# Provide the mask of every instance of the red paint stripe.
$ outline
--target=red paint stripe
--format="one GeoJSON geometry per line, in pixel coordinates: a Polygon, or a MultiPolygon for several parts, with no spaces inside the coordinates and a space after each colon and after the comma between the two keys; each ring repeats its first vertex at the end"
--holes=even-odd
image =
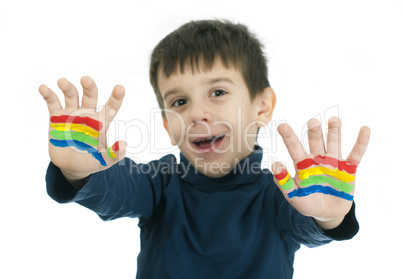
{"type": "Polygon", "coordinates": [[[115,142],[112,147],[112,150],[116,152],[117,151],[119,151],[119,143],[117,142],[115,142]]]}
{"type": "Polygon", "coordinates": [[[281,180],[285,178],[287,175],[287,170],[285,169],[283,169],[280,173],[275,175],[275,177],[277,180],[281,180]]]}
{"type": "Polygon", "coordinates": [[[296,164],[297,169],[305,169],[313,165],[319,165],[321,164],[330,165],[337,168],[342,171],[344,170],[349,173],[351,174],[355,174],[356,172],[357,166],[350,163],[351,162],[345,161],[340,161],[334,158],[319,155],[312,158],[306,159],[296,164]]]}
{"type": "Polygon", "coordinates": [[[67,123],[84,124],[98,131],[102,130],[102,123],[98,121],[88,117],[72,116],[64,115],[60,115],[62,116],[52,116],[50,120],[51,122],[56,123],[67,123]]]}

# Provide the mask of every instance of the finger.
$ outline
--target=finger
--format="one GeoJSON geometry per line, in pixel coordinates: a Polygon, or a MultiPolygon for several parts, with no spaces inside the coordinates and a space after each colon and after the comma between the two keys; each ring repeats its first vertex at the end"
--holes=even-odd
{"type": "Polygon", "coordinates": [[[62,107],[60,102],[56,94],[49,88],[45,85],[42,85],[39,87],[39,91],[42,96],[46,102],[47,104],[49,113],[52,114],[56,113],[58,111],[62,110],[62,107]]]}
{"type": "Polygon", "coordinates": [[[328,121],[328,125],[327,144],[327,153],[341,161],[341,121],[338,117],[334,116],[335,117],[331,117],[328,121]]]}
{"type": "Polygon", "coordinates": [[[303,147],[296,135],[290,126],[286,124],[282,124],[278,126],[278,131],[281,136],[294,163],[296,163],[306,158],[307,156],[303,147]]]}
{"type": "Polygon", "coordinates": [[[281,192],[282,192],[286,199],[288,199],[288,194],[293,191],[297,188],[297,186],[294,182],[293,178],[290,175],[285,165],[279,162],[275,162],[272,166],[272,170],[274,175],[274,181],[275,183],[278,187],[281,192]]]}
{"type": "Polygon", "coordinates": [[[106,165],[105,168],[108,168],[115,164],[121,160],[125,157],[125,152],[127,144],[123,141],[117,141],[111,146],[107,149],[101,153],[106,165]]]}
{"type": "Polygon", "coordinates": [[[105,117],[105,119],[106,129],[107,129],[110,123],[116,115],[122,104],[125,93],[125,91],[124,87],[120,85],[116,85],[113,90],[111,95],[109,99],[105,105],[102,109],[100,113],[100,115],[105,117]]]}
{"type": "Polygon", "coordinates": [[[65,78],[62,78],[57,81],[59,87],[62,91],[65,96],[65,107],[68,108],[77,108],[79,107],[79,103],[78,92],[75,86],[65,78]]]}
{"type": "Polygon", "coordinates": [[[357,140],[352,150],[347,159],[349,162],[357,166],[359,165],[364,154],[367,148],[369,141],[371,132],[369,127],[365,126],[363,126],[360,130],[357,140]]]}
{"type": "Polygon", "coordinates": [[[83,88],[83,94],[81,107],[86,108],[94,109],[96,110],[98,95],[98,91],[97,87],[95,83],[90,77],[86,76],[85,76],[81,78],[81,84],[83,88]]]}
{"type": "Polygon", "coordinates": [[[325,147],[321,125],[320,121],[317,119],[312,119],[307,123],[308,129],[308,139],[310,151],[311,154],[316,155],[325,155],[326,151],[325,152],[325,147]]]}

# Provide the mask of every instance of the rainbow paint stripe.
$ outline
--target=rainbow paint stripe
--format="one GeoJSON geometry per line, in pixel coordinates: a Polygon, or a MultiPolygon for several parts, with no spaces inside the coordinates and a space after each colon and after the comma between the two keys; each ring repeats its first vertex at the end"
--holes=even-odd
{"type": "Polygon", "coordinates": [[[332,188],[333,187],[318,185],[314,185],[309,187],[296,189],[288,194],[289,199],[290,198],[297,197],[302,197],[307,196],[314,193],[321,193],[334,196],[348,200],[353,201],[353,196],[349,194],[345,193],[341,191],[338,191],[332,188]]]}
{"type": "Polygon", "coordinates": [[[112,146],[107,149],[107,153],[110,158],[113,159],[117,157],[118,156],[114,153],[119,150],[119,145],[117,141],[116,143],[112,145],[112,146]]]}
{"type": "Polygon", "coordinates": [[[347,183],[354,181],[357,166],[353,165],[349,162],[345,161],[340,161],[334,158],[321,156],[316,156],[312,159],[306,159],[296,164],[298,171],[298,175],[301,181],[299,186],[308,186],[293,190],[288,195],[289,198],[307,196],[314,193],[321,193],[334,196],[348,200],[353,200],[353,195],[349,194],[353,192],[354,186],[355,185],[347,183]],[[336,169],[331,169],[326,167],[320,166],[310,168],[311,166],[321,164],[329,165],[338,168],[336,169]],[[328,184],[331,186],[324,186],[321,184],[328,184]]]}
{"type": "Polygon", "coordinates": [[[275,177],[278,181],[278,184],[282,186],[280,187],[284,190],[289,190],[293,188],[294,184],[294,182],[292,178],[290,178],[290,176],[286,169],[283,169],[279,174],[275,175],[275,177]]]}
{"type": "Polygon", "coordinates": [[[340,161],[334,158],[319,155],[312,158],[306,159],[296,164],[297,169],[304,169],[309,167],[313,165],[321,165],[319,164],[329,165],[333,167],[337,168],[341,171],[345,170],[347,172],[350,174],[355,174],[356,172],[357,166],[350,163],[351,162],[345,161],[340,161]]]}
{"type": "Polygon", "coordinates": [[[79,141],[73,140],[61,140],[51,139],[49,140],[54,146],[61,147],[71,147],[71,146],[75,147],[80,150],[86,151],[89,153],[96,159],[100,162],[102,166],[106,166],[106,163],[104,159],[100,153],[94,148],[89,145],[79,141]]]}
{"type": "Polygon", "coordinates": [[[100,131],[103,127],[102,123],[98,121],[88,117],[72,116],[66,115],[62,115],[60,116],[54,116],[50,119],[52,123],[66,123],[83,124],[96,130],[96,131],[100,131]]]}
{"type": "Polygon", "coordinates": [[[354,181],[354,175],[349,174],[341,171],[337,169],[330,169],[326,167],[322,167],[320,166],[318,167],[310,168],[298,171],[300,180],[304,180],[313,175],[320,175],[324,174],[332,176],[337,178],[342,181],[346,182],[350,182],[354,181]]]}
{"type": "Polygon", "coordinates": [[[81,132],[75,132],[67,131],[65,132],[53,130],[54,131],[50,131],[50,135],[55,138],[57,139],[64,140],[74,140],[82,142],[88,144],[92,146],[97,146],[99,145],[99,141],[81,132]]]}
{"type": "Polygon", "coordinates": [[[333,187],[342,191],[348,193],[352,192],[354,188],[354,185],[343,182],[328,176],[312,176],[307,179],[303,180],[300,182],[300,186],[308,186],[316,184],[329,184],[333,187]]]}
{"type": "Polygon", "coordinates": [[[100,133],[97,131],[87,126],[80,124],[68,123],[70,124],[63,123],[59,123],[61,124],[50,124],[51,127],[58,131],[66,131],[71,130],[84,133],[84,134],[89,135],[93,137],[99,137],[100,133]]]}
{"type": "Polygon", "coordinates": [[[52,145],[59,147],[68,147],[72,146],[80,150],[86,151],[92,155],[96,159],[100,162],[102,166],[106,166],[105,160],[95,147],[99,145],[99,141],[94,137],[99,137],[99,132],[102,128],[102,123],[98,121],[88,117],[62,115],[60,116],[54,116],[50,118],[51,123],[50,125],[53,129],[49,133],[52,138],[49,140],[52,145]]]}

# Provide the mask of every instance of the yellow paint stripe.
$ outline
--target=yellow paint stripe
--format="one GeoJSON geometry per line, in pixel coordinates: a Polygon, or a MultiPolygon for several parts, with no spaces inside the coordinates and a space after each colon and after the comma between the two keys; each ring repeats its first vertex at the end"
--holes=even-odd
{"type": "Polygon", "coordinates": [[[320,175],[325,174],[336,178],[344,182],[351,182],[355,179],[354,175],[348,174],[350,173],[343,172],[337,169],[331,169],[324,167],[313,167],[315,168],[311,168],[298,171],[299,177],[302,181],[313,175],[320,175]]]}
{"type": "Polygon", "coordinates": [[[114,152],[112,148],[113,147],[108,148],[110,149],[110,153],[113,158],[116,158],[117,156],[114,152]]]}
{"type": "Polygon", "coordinates": [[[66,131],[70,130],[70,129],[74,131],[86,133],[84,134],[94,137],[99,137],[99,132],[85,125],[80,124],[68,123],[60,123],[54,124],[56,123],[51,123],[50,126],[56,130],[61,131],[66,131]]]}
{"type": "Polygon", "coordinates": [[[279,181],[278,180],[279,185],[284,185],[288,180],[290,176],[288,172],[286,176],[286,177],[279,181]]]}

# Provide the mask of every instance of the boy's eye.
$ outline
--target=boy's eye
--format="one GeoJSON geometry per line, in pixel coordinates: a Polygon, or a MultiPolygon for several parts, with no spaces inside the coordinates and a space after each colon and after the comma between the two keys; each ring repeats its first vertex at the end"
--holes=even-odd
{"type": "Polygon", "coordinates": [[[172,104],[172,107],[178,107],[183,105],[187,103],[188,102],[184,99],[177,99],[179,100],[175,100],[172,104]]]}
{"type": "Polygon", "coordinates": [[[217,90],[212,91],[211,95],[209,96],[213,97],[217,97],[222,96],[226,94],[227,94],[227,92],[223,90],[219,89],[217,90]]]}

